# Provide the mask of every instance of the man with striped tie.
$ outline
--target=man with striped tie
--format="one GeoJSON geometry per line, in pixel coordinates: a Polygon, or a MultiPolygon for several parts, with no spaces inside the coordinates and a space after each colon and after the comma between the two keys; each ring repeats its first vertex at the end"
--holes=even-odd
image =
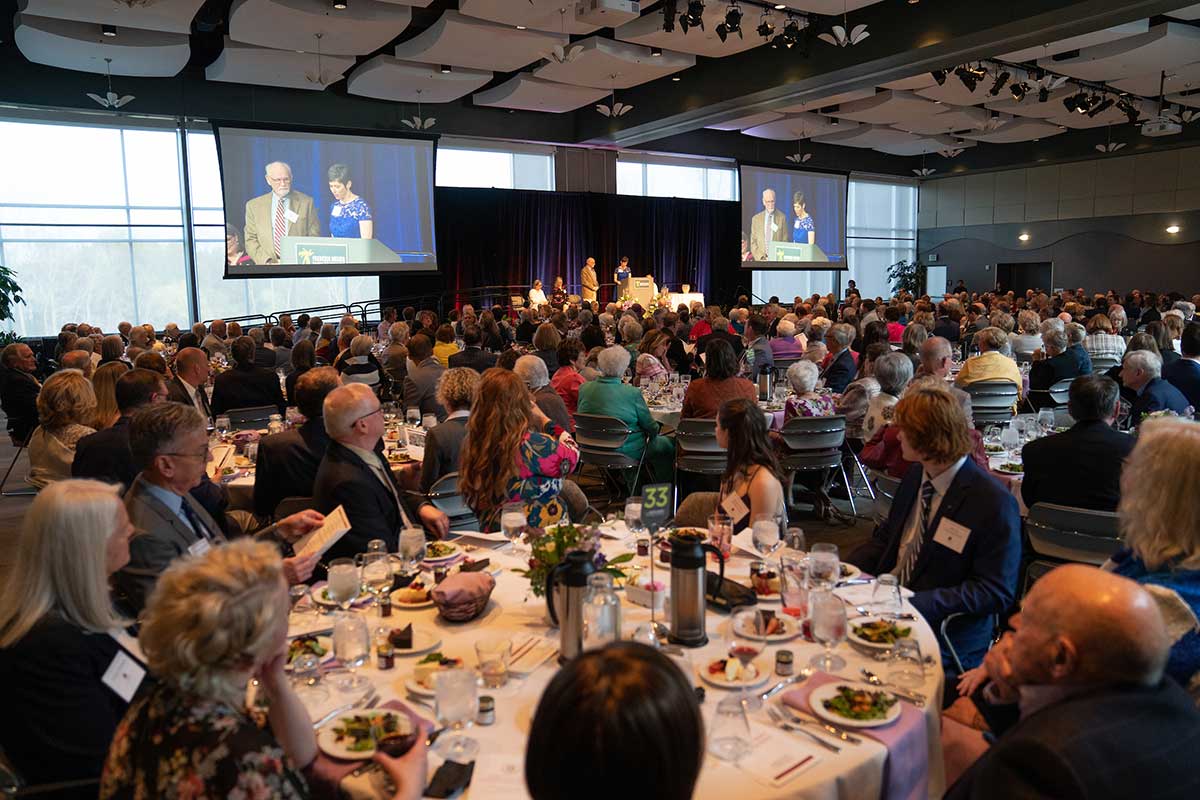
{"type": "Polygon", "coordinates": [[[279,161],[266,164],[265,177],[271,191],[247,201],[245,211],[244,242],[245,250],[255,264],[275,264],[280,262],[281,244],[284,236],[320,236],[319,225],[312,197],[292,189],[292,171],[288,164],[279,161]]]}
{"type": "MultiPolygon", "coordinates": [[[[895,407],[893,422],[898,428],[903,457],[913,462],[898,488],[888,518],[876,528],[871,539],[846,559],[870,574],[895,574],[901,585],[914,592],[910,601],[937,633],[946,619],[959,614],[947,626],[946,635],[965,669],[978,665],[988,648],[997,616],[1004,613],[1015,602],[1021,545],[1019,508],[1014,496],[968,457],[973,448],[969,421],[958,400],[943,385],[923,381],[910,387],[895,407]]],[[[946,686],[953,689],[958,668],[943,642],[943,664],[947,673],[946,686]]]]}

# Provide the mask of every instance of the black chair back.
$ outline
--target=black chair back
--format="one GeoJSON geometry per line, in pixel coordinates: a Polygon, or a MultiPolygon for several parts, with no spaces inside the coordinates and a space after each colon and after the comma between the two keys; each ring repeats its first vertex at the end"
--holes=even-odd
{"type": "Polygon", "coordinates": [[[639,460],[620,452],[619,448],[624,445],[628,437],[636,433],[627,424],[612,416],[577,413],[575,417],[576,425],[575,439],[580,450],[581,462],[609,469],[619,469],[639,467],[639,460]]]}
{"type": "Polygon", "coordinates": [[[445,475],[437,480],[431,487],[426,497],[436,508],[446,514],[449,519],[451,531],[470,530],[479,530],[479,521],[474,511],[469,507],[457,488],[458,472],[453,472],[445,475]]]}
{"type": "Polygon", "coordinates": [[[316,508],[314,497],[294,496],[282,498],[276,507],[273,513],[273,518],[276,522],[292,514],[302,511],[316,508]]]}
{"type": "Polygon", "coordinates": [[[681,419],[676,430],[676,470],[680,471],[711,475],[723,475],[727,460],[726,451],[717,444],[715,431],[716,425],[715,419],[692,419],[681,419]]]}
{"type": "Polygon", "coordinates": [[[977,427],[987,424],[1003,423],[1009,421],[1013,416],[1013,409],[1019,397],[1018,387],[1012,381],[981,381],[968,384],[965,389],[971,397],[973,418],[977,427]]]}
{"type": "Polygon", "coordinates": [[[278,407],[271,405],[264,406],[239,408],[228,410],[225,415],[229,417],[231,428],[235,430],[266,428],[271,414],[279,414],[278,407]]]}
{"type": "Polygon", "coordinates": [[[841,464],[841,448],[845,439],[846,417],[841,415],[818,417],[796,417],[786,422],[780,433],[785,447],[781,465],[786,471],[816,471],[839,468],[841,464]]]}

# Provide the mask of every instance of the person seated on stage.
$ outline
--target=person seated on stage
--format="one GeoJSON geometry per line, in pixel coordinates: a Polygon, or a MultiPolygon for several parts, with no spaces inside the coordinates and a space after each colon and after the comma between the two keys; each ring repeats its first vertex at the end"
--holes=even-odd
{"type": "Polygon", "coordinates": [[[623,255],[620,260],[619,264],[614,273],[614,282],[618,284],[618,289],[620,283],[626,279],[632,277],[631,269],[629,265],[629,258],[623,255]]]}
{"type": "Polygon", "coordinates": [[[1002,351],[1008,345],[1008,336],[1001,329],[994,327],[986,327],[973,336],[973,341],[980,351],[978,355],[969,357],[963,364],[954,382],[960,388],[979,382],[1007,381],[1015,384],[1019,398],[1023,392],[1023,376],[1014,359],[1004,355],[1002,351]]]}
{"type": "Polygon", "coordinates": [[[1192,407],[1200,410],[1200,322],[1190,322],[1184,330],[1180,340],[1182,357],[1178,360],[1162,369],[1162,377],[1182,393],[1192,407]]]}
{"type": "Polygon", "coordinates": [[[855,332],[854,327],[843,323],[833,324],[825,336],[825,343],[829,352],[827,365],[820,374],[824,387],[836,393],[841,393],[854,378],[857,370],[857,357],[850,348],[855,332]]]}
{"type": "Polygon", "coordinates": [[[329,189],[334,199],[330,209],[329,228],[330,236],[338,238],[354,238],[369,239],[373,238],[373,221],[371,211],[367,203],[359,196],[352,191],[352,180],[349,167],[344,164],[332,164],[327,173],[329,189]]]}
{"type": "Polygon", "coordinates": [[[550,385],[549,374],[544,361],[535,355],[525,355],[518,358],[514,365],[513,370],[525,383],[530,395],[542,413],[557,426],[569,432],[574,431],[574,418],[569,414],[563,400],[550,385]]]}
{"type": "Polygon", "coordinates": [[[1072,379],[1080,375],[1078,359],[1068,349],[1067,335],[1064,329],[1048,320],[1042,327],[1043,350],[1035,351],[1029,374],[1029,401],[1036,409],[1054,404],[1047,390],[1060,380],[1072,379]]]}
{"type": "Polygon", "coordinates": [[[230,350],[235,363],[234,367],[216,376],[211,403],[213,415],[222,415],[233,409],[267,406],[274,406],[281,415],[286,412],[286,403],[283,398],[278,377],[273,370],[254,366],[255,343],[250,336],[241,336],[233,341],[230,350]]]}
{"type": "Polygon", "coordinates": [[[807,345],[807,338],[802,334],[797,334],[797,328],[793,321],[784,318],[779,321],[776,329],[778,335],[768,342],[774,359],[797,359],[802,356],[807,345]]]}
{"type": "Polygon", "coordinates": [[[78,441],[96,431],[88,425],[95,417],[96,398],[92,384],[79,371],[68,369],[52,374],[44,383],[37,399],[40,423],[30,436],[28,445],[30,464],[28,483],[40,489],[56,481],[69,479],[78,441]]]}
{"type": "Polygon", "coordinates": [[[1129,415],[1129,426],[1134,427],[1140,425],[1147,415],[1161,411],[1168,411],[1181,416],[1191,416],[1195,411],[1181,392],[1161,377],[1162,365],[1161,357],[1148,350],[1126,352],[1122,363],[1121,378],[1123,385],[1137,394],[1129,415]]]}
{"type": "Polygon", "coordinates": [[[549,297],[549,302],[555,309],[560,309],[567,305],[568,299],[568,295],[564,285],[564,279],[560,276],[555,278],[551,293],[549,297]]]}
{"type": "MultiPolygon", "coordinates": [[[[950,615],[959,615],[950,623],[945,635],[967,669],[979,664],[990,643],[995,616],[1007,610],[1015,599],[1021,547],[1021,524],[1017,501],[1007,489],[968,457],[972,450],[971,425],[958,400],[943,387],[923,384],[910,388],[895,407],[892,426],[897,428],[904,458],[919,463],[908,470],[896,492],[888,517],[876,528],[870,540],[858,548],[845,560],[872,574],[894,573],[901,585],[915,591],[911,602],[936,631],[950,615]]],[[[953,661],[947,651],[942,658],[949,672],[953,661]]]]}
{"type": "Polygon", "coordinates": [[[619,449],[625,455],[637,461],[642,457],[644,449],[646,463],[650,465],[653,475],[661,478],[672,473],[674,457],[674,443],[669,439],[659,435],[659,424],[652,417],[641,392],[637,387],[623,383],[621,379],[629,367],[630,355],[627,349],[614,345],[601,351],[597,361],[601,376],[580,386],[578,413],[615,417],[633,431],[619,449]]]}
{"type": "Polygon", "coordinates": [[[681,419],[701,418],[706,419],[715,419],[722,404],[731,399],[739,398],[757,402],[757,387],[752,381],[737,375],[738,362],[731,346],[724,339],[714,339],[709,341],[705,350],[705,376],[690,382],[684,396],[681,412],[681,419]]]}
{"type": "Polygon", "coordinates": [[[321,367],[307,371],[296,380],[294,392],[297,407],[306,420],[300,427],[261,438],[259,443],[253,497],[255,514],[268,519],[283,499],[290,497],[312,497],[316,475],[329,443],[323,420],[323,405],[325,397],[342,383],[342,379],[332,367],[321,367]]]}
{"type": "Polygon", "coordinates": [[[547,303],[547,298],[543,289],[543,285],[540,279],[535,279],[531,289],[528,294],[529,303],[531,308],[536,310],[547,303]]]}
{"type": "Polygon", "coordinates": [[[410,364],[403,385],[403,401],[406,409],[418,409],[423,417],[429,414],[435,415],[439,422],[445,418],[446,412],[437,400],[436,393],[437,383],[445,369],[433,355],[433,347],[432,340],[423,334],[410,337],[408,347],[410,364]]]}
{"type": "MultiPolygon", "coordinates": [[[[975,704],[997,738],[989,748],[976,732],[973,749],[981,755],[947,791],[946,800],[1012,797],[1037,798],[1096,798],[1184,796],[1199,787],[1190,755],[1200,751],[1200,712],[1175,682],[1163,676],[1171,641],[1153,596],[1131,580],[1078,564],[1067,564],[1039,578],[1024,599],[1021,611],[1010,619],[1012,629],[987,654],[983,669],[972,671],[959,690],[975,697],[975,704]]],[[[970,736],[959,723],[944,719],[943,741],[970,736]]],[[[966,743],[957,749],[965,755],[972,745],[966,743]]],[[[955,751],[947,746],[947,761],[955,751]]]]}

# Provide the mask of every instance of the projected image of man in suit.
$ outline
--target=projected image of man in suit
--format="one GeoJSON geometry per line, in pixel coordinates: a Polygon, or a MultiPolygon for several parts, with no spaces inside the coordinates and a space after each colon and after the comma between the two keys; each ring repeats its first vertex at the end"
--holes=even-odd
{"type": "Polygon", "coordinates": [[[265,169],[265,179],[271,191],[254,198],[246,202],[244,231],[245,251],[256,264],[280,263],[281,244],[284,236],[320,236],[319,225],[312,197],[292,189],[292,169],[285,162],[270,162],[265,169]]]}
{"type": "Polygon", "coordinates": [[[753,216],[751,224],[750,241],[750,251],[755,261],[763,261],[768,260],[769,252],[769,242],[774,241],[787,241],[786,218],[783,212],[776,209],[776,194],[774,190],[768,188],[763,191],[762,196],[763,210],[753,216]]]}

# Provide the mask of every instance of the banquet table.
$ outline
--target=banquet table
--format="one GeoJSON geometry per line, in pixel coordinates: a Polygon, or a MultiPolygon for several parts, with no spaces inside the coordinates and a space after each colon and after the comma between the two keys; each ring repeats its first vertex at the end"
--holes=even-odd
{"type": "MultiPolygon", "coordinates": [[[[756,746],[782,749],[790,760],[794,754],[811,753],[816,758],[779,788],[772,788],[765,778],[706,754],[694,797],[703,800],[726,800],[731,797],[772,798],[862,799],[881,796],[888,749],[865,734],[860,745],[837,742],[842,752],[835,754],[813,745],[807,738],[771,727],[765,708],[751,715],[751,728],[756,746]]],[[[469,667],[476,663],[473,645],[481,636],[505,635],[518,647],[534,636],[556,649],[558,632],[548,627],[544,599],[532,595],[528,580],[511,571],[522,563],[509,554],[510,546],[484,542],[466,535],[452,541],[480,546],[470,556],[491,558],[492,567],[502,566],[488,607],[479,618],[459,625],[440,619],[435,608],[407,610],[396,606],[386,626],[431,630],[441,641],[434,648],[447,656],[462,658],[469,667]]],[[[522,678],[512,678],[504,688],[478,690],[496,699],[495,723],[489,726],[475,725],[466,733],[480,743],[472,784],[463,796],[470,799],[527,798],[522,777],[525,744],[540,695],[559,667],[553,656],[522,678]]],[[[926,666],[923,692],[929,701],[917,717],[912,740],[920,747],[924,737],[928,748],[929,770],[928,797],[941,797],[945,788],[941,754],[939,709],[944,676],[936,656],[939,651],[933,631],[919,615],[913,626],[923,654],[933,654],[935,663],[926,666]]],[[[703,683],[694,670],[726,654],[726,617],[711,611],[705,616],[709,644],[675,657],[675,663],[691,673],[692,683],[707,687],[702,712],[708,727],[718,702],[730,692],[703,683]]],[[[406,699],[405,683],[420,657],[398,655],[393,670],[380,671],[372,664],[359,670],[381,694],[379,704],[406,699]]],[[[886,678],[887,666],[843,643],[835,651],[848,662],[838,675],[855,680],[861,667],[869,667],[886,678]]],[[[822,648],[798,638],[766,648],[761,660],[770,665],[780,647],[794,651],[797,672],[822,648]]],[[[650,610],[634,604],[621,592],[624,637],[628,638],[637,625],[650,619],[650,610]]],[[[333,617],[295,612],[290,620],[292,634],[333,625],[333,617]]],[[[746,583],[753,555],[736,549],[727,566],[727,575],[746,583]]],[[[309,710],[314,719],[359,694],[347,695],[330,685],[331,698],[309,710]]],[[[611,556],[634,550],[632,539],[605,539],[602,549],[611,556]]],[[[374,610],[359,610],[372,630],[382,622],[374,610]]],[[[413,712],[432,720],[431,709],[408,703],[413,712]]],[[[656,569],[656,579],[670,584],[669,568],[656,569]]],[[[442,759],[430,752],[430,776],[442,759]]],[[[757,691],[773,686],[779,679],[773,674],[757,691]]],[[[611,531],[618,537],[625,532],[619,521],[611,531]]],[[[637,558],[634,564],[647,565],[648,558],[637,558]]],[[[871,588],[859,586],[847,591],[867,591],[871,588]]],[[[627,778],[636,787],[638,775],[627,778]]],[[[765,609],[779,604],[763,601],[765,609]]]]}
{"type": "Polygon", "coordinates": [[[690,308],[692,302],[699,302],[703,307],[704,303],[704,294],[696,292],[690,292],[688,293],[668,293],[669,302],[671,310],[676,310],[681,303],[690,308]]]}
{"type": "MultiPolygon", "coordinates": [[[[664,429],[677,429],[681,416],[682,405],[671,403],[663,405],[654,405],[647,403],[653,419],[661,424],[664,429]]],[[[770,430],[781,430],[784,423],[784,409],[776,404],[765,404],[760,402],[759,407],[768,418],[768,422],[770,430]]]]}

